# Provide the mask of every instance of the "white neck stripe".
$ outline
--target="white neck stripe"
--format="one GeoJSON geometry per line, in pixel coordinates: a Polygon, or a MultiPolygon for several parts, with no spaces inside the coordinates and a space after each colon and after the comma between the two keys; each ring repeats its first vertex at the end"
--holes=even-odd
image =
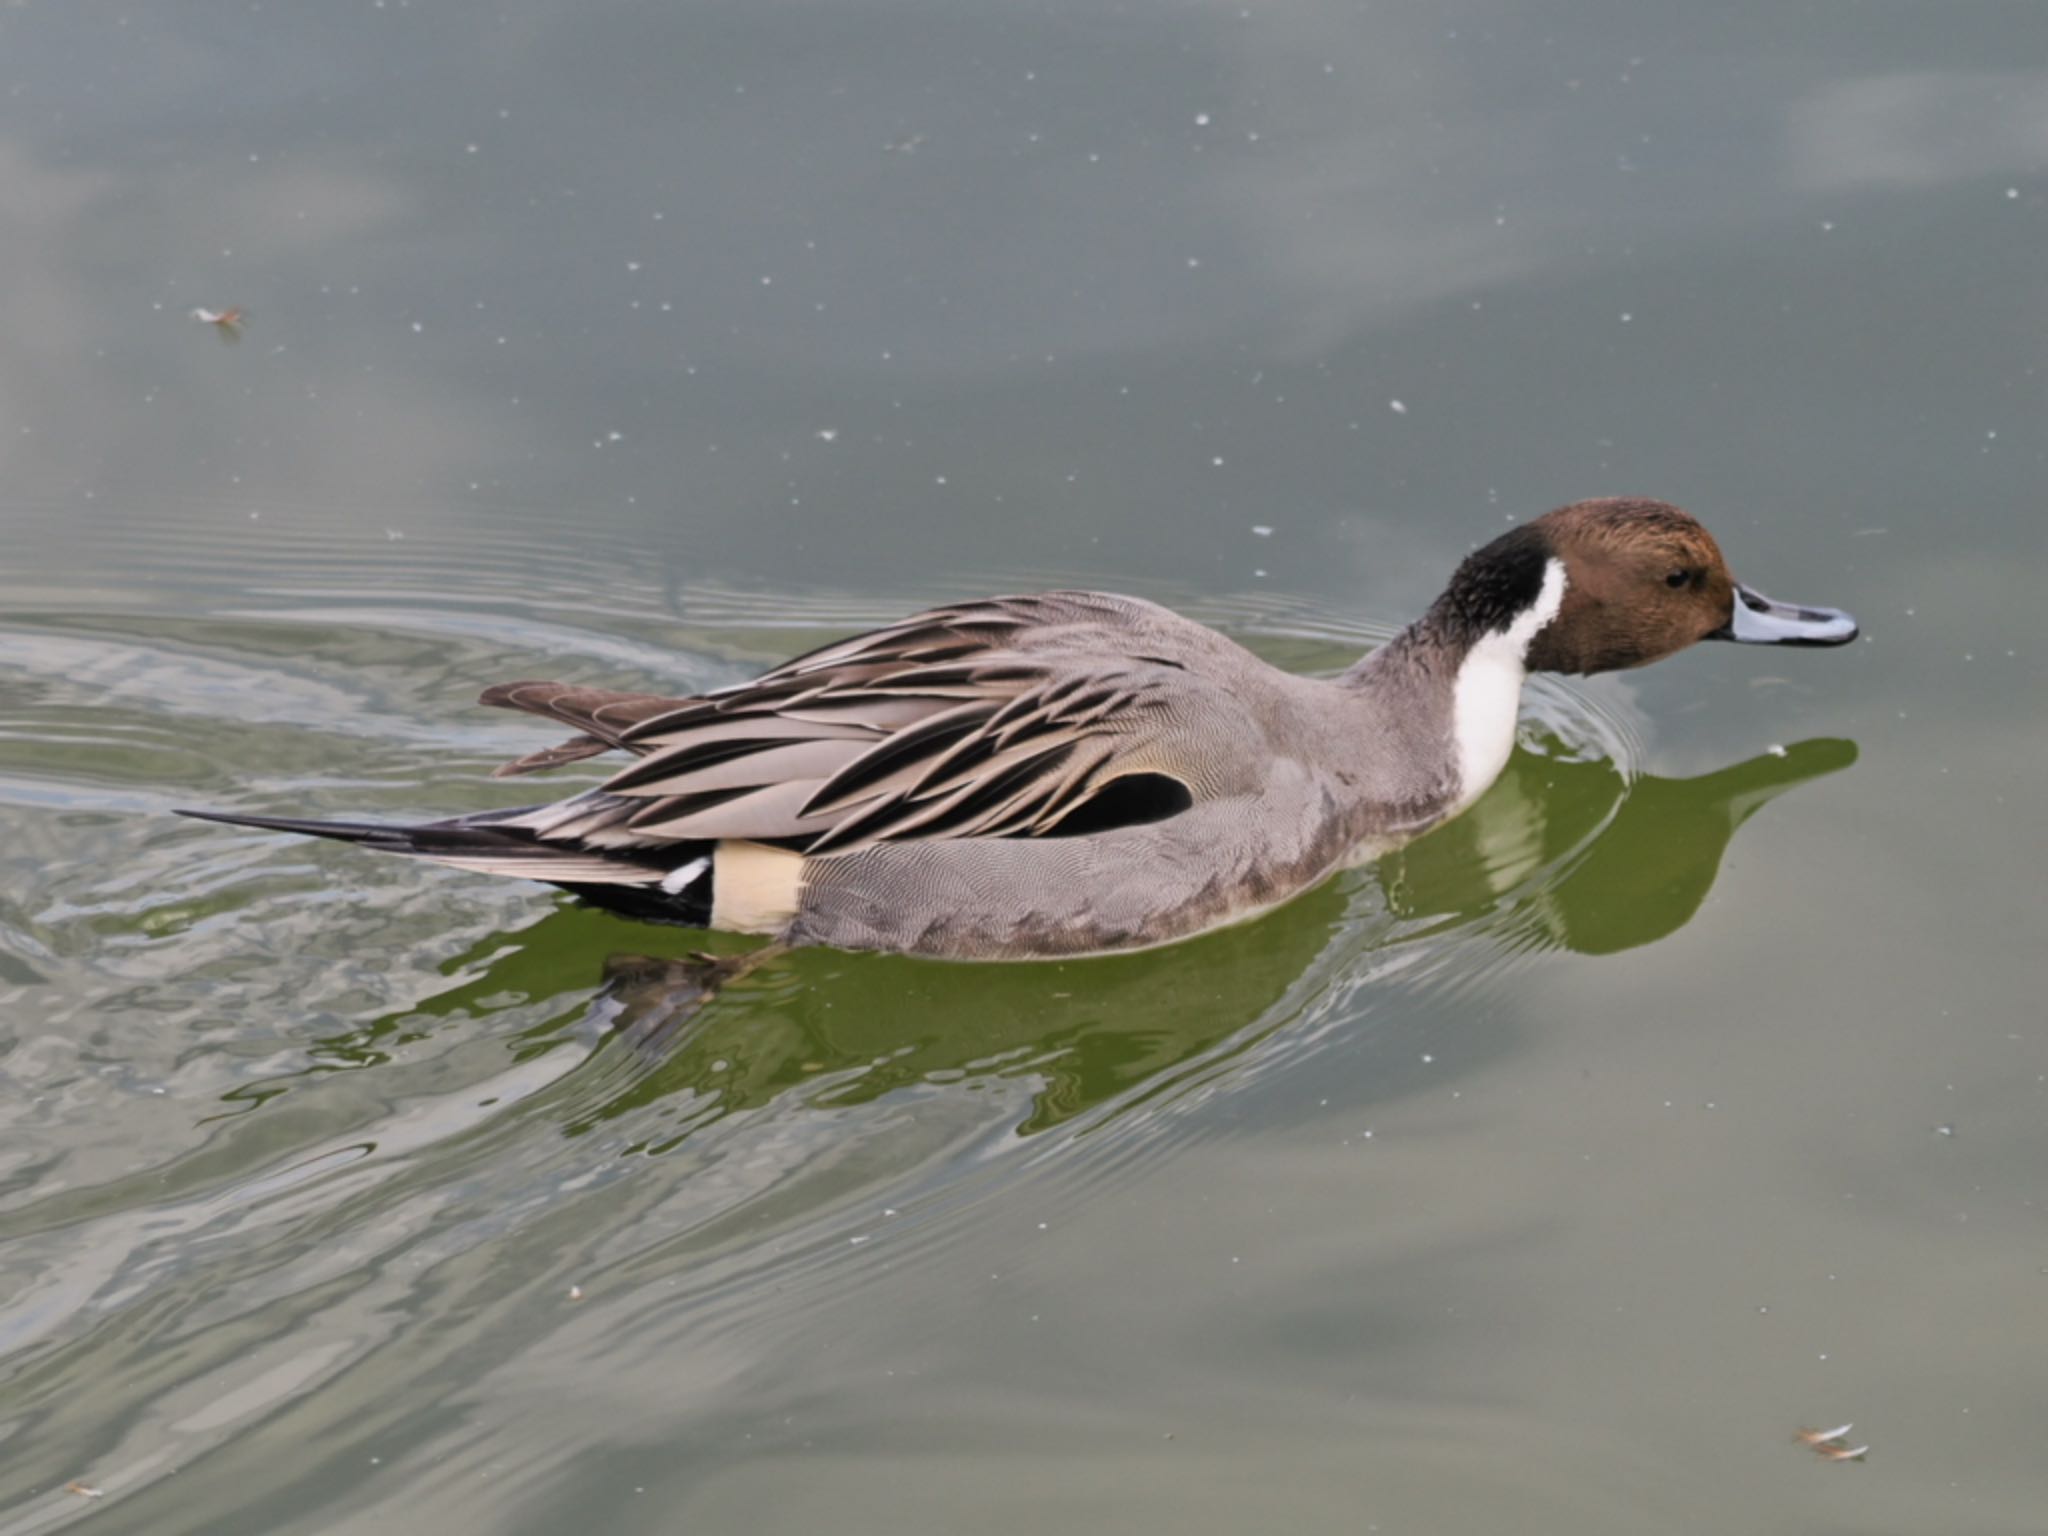
{"type": "Polygon", "coordinates": [[[1458,772],[1458,787],[1452,813],[1465,808],[1490,786],[1505,765],[1513,747],[1528,650],[1535,637],[1559,613],[1568,583],[1563,561],[1553,556],[1547,561],[1542,585],[1534,601],[1513,618],[1505,628],[1487,633],[1471,644],[1460,666],[1454,686],[1452,744],[1458,772]]]}
{"type": "MultiPolygon", "coordinates": [[[[1515,644],[1518,658],[1525,659],[1528,646],[1538,632],[1556,617],[1560,610],[1567,583],[1566,570],[1562,560],[1554,556],[1546,561],[1544,577],[1539,593],[1533,603],[1516,617],[1505,630],[1497,632],[1499,637],[1515,644]]],[[[1484,639],[1496,638],[1491,634],[1484,639]]]]}

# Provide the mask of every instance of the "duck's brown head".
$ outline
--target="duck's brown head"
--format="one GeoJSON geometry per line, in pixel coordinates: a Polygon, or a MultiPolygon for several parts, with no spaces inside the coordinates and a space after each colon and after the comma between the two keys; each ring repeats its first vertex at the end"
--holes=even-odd
{"type": "Polygon", "coordinates": [[[1668,503],[1636,498],[1607,498],[1572,503],[1508,533],[1466,563],[1501,574],[1518,566],[1540,581],[1554,559],[1562,566],[1563,588],[1554,615],[1543,621],[1529,641],[1524,664],[1531,670],[1586,673],[1639,667],[1707,639],[1776,644],[1839,645],[1857,637],[1856,621],[1840,610],[1777,603],[1734,580],[1713,537],[1691,515],[1668,503]]]}

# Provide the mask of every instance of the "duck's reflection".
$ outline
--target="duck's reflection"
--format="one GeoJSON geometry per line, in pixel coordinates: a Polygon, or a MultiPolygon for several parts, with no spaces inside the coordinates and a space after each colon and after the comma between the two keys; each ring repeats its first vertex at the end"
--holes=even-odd
{"type": "Polygon", "coordinates": [[[1502,780],[1465,816],[1370,868],[1330,882],[1262,919],[1165,949],[1070,963],[966,965],[814,950],[782,954],[724,990],[691,955],[705,935],[637,926],[566,904],[515,937],[450,963],[469,978],[398,1018],[323,1043],[325,1054],[362,1064],[431,1016],[491,1012],[512,996],[528,1008],[563,1002],[514,1039],[519,1052],[550,1050],[598,1026],[618,1038],[610,1063],[559,1104],[565,1128],[575,1134],[669,1100],[658,1145],[671,1144],[707,1118],[756,1108],[790,1093],[817,1105],[854,1105],[912,1085],[956,1084],[971,1092],[1005,1079],[1033,1085],[1021,1133],[1043,1130],[1116,1098],[1135,1102],[1251,1047],[1296,1017],[1338,977],[1354,975],[1373,953],[1482,933],[1516,949],[1536,945],[1602,955],[1650,943],[1679,929],[1703,903],[1737,827],[1785,789],[1848,767],[1858,755],[1849,741],[1812,740],[1691,779],[1624,778],[1610,761],[1575,761],[1553,743],[1517,752],[1502,780]],[[606,980],[594,1003],[584,989],[601,963],[606,980]],[[653,954],[616,954],[623,941],[660,946],[653,954]]]}
{"type": "Polygon", "coordinates": [[[1381,862],[1380,871],[1391,909],[1402,918],[1471,921],[1509,904],[1508,924],[1519,938],[1587,954],[1610,954],[1661,940],[1691,920],[1712,888],[1728,845],[1738,828],[1766,804],[1796,785],[1846,769],[1858,758],[1853,741],[1815,738],[1692,778],[1641,777],[1628,784],[1608,761],[1574,761],[1564,756],[1518,751],[1507,774],[1467,815],[1381,862]]]}

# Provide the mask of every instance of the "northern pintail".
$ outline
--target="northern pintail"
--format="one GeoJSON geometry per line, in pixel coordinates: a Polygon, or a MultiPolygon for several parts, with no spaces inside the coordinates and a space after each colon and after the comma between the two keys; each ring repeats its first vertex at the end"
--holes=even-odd
{"type": "Polygon", "coordinates": [[[1466,558],[1424,616],[1335,679],[1283,673],[1224,636],[1146,600],[1082,590],[1000,597],[940,607],[800,656],[752,680],[683,699],[529,681],[490,687],[480,701],[546,716],[578,734],[497,770],[511,776],[621,750],[632,759],[598,787],[545,804],[405,826],[193,811],[205,819],[327,837],[479,871],[540,880],[634,916],[831,946],[961,959],[1062,958],[1160,945],[1257,914],[1454,816],[1482,795],[1508,761],[1527,672],[1591,673],[1640,666],[1705,640],[1840,646],[1858,633],[1846,612],[1777,603],[1734,581],[1713,538],[1687,513],[1662,501],[1618,498],[1576,502],[1509,531],[1466,558]]]}

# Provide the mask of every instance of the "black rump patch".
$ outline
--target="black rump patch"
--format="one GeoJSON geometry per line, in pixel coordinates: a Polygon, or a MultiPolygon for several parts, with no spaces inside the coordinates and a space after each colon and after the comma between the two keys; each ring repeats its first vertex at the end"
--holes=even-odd
{"type": "Polygon", "coordinates": [[[680,895],[672,895],[654,887],[553,882],[559,888],[590,906],[638,921],[697,928],[709,928],[711,924],[710,881],[700,879],[680,895]]]}

